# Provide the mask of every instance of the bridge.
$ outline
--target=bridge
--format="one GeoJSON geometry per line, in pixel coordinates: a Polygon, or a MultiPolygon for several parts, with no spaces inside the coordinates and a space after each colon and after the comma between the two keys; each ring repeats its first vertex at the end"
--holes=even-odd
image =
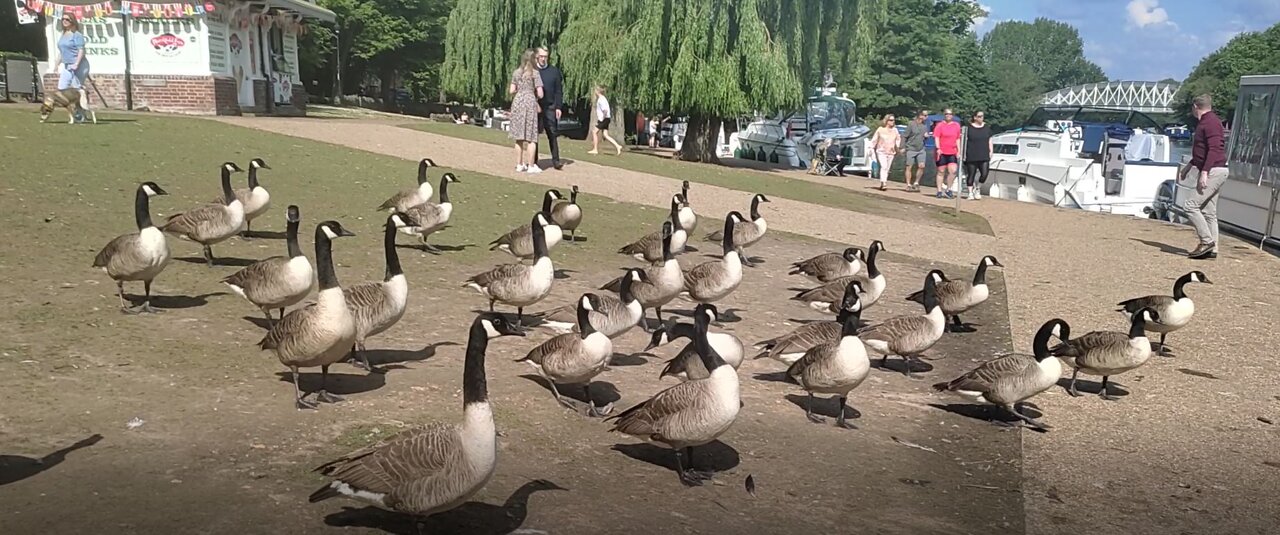
{"type": "Polygon", "coordinates": [[[1119,81],[1111,82],[1084,84],[1061,89],[1043,94],[1041,98],[1041,105],[1074,105],[1113,108],[1156,114],[1171,114],[1174,96],[1180,87],[1179,83],[1162,82],[1119,81]]]}

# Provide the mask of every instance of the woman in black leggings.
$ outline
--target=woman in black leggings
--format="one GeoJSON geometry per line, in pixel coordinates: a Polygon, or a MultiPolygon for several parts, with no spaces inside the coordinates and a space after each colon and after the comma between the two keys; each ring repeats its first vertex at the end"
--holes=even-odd
{"type": "Polygon", "coordinates": [[[976,200],[981,198],[980,185],[986,182],[989,170],[989,163],[992,152],[991,129],[984,121],[984,112],[980,111],[975,113],[967,129],[966,137],[965,158],[963,164],[969,199],[976,200]]]}

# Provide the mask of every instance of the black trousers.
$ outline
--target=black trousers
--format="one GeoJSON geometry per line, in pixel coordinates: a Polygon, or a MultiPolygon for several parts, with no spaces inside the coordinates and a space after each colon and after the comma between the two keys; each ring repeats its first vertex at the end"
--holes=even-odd
{"type": "Polygon", "coordinates": [[[548,144],[552,159],[553,165],[560,163],[560,155],[558,143],[558,120],[556,119],[554,110],[546,110],[540,116],[540,127],[546,135],[548,139],[548,144]]]}
{"type": "Polygon", "coordinates": [[[968,187],[974,187],[976,179],[978,183],[985,184],[988,177],[989,167],[989,160],[983,160],[975,161],[971,160],[966,160],[963,165],[966,176],[966,182],[968,187]]]}

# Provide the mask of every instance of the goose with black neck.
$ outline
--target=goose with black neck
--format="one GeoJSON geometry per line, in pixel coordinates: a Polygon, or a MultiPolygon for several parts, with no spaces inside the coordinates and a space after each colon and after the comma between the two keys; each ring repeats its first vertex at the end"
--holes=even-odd
{"type": "Polygon", "coordinates": [[[161,312],[150,305],[152,281],[164,270],[171,258],[171,252],[164,234],[154,224],[150,216],[149,205],[150,197],[169,194],[156,183],[148,181],[140,184],[136,190],[134,211],[137,231],[119,236],[111,240],[95,257],[92,267],[101,269],[116,282],[122,313],[131,314],[161,312]],[[124,295],[124,284],[128,281],[143,281],[145,293],[143,302],[135,308],[130,307],[124,295]]]}

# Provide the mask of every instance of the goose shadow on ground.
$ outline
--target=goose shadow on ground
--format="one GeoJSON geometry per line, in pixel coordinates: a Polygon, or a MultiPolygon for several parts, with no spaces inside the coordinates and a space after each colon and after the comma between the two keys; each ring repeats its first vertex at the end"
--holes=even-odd
{"type": "Polygon", "coordinates": [[[562,242],[573,243],[584,243],[589,241],[589,238],[581,235],[572,237],[566,233],[562,238],[562,242]]]}
{"type": "MultiPolygon", "coordinates": [[[[737,314],[743,309],[729,308],[720,309],[716,323],[734,323],[742,321],[742,317],[737,314]]],[[[692,318],[696,309],[664,309],[663,312],[671,315],[680,316],[686,318],[692,318]]]]}
{"type": "MultiPolygon", "coordinates": [[[[253,264],[259,260],[233,257],[218,256],[214,258],[213,267],[244,267],[253,264]]],[[[202,257],[177,257],[176,260],[188,263],[204,265],[208,262],[202,257]]]]}
{"type": "Polygon", "coordinates": [[[610,358],[609,363],[610,366],[624,367],[639,366],[649,363],[642,355],[646,355],[646,353],[627,354],[614,352],[610,358]]]}
{"type": "MultiPolygon", "coordinates": [[[[1076,381],[1077,391],[1083,394],[1099,394],[1101,391],[1101,382],[1081,378],[1076,381]]],[[[1130,395],[1128,387],[1112,380],[1108,380],[1108,392],[1111,396],[1118,397],[1122,397],[1130,395]]],[[[1070,377],[1065,377],[1058,380],[1057,384],[1065,392],[1069,389],[1071,382],[1070,377]]]]}
{"type": "MultiPolygon", "coordinates": [[[[153,307],[161,309],[183,309],[200,307],[208,304],[208,298],[226,295],[228,293],[219,291],[203,294],[190,296],[178,295],[163,295],[153,294],[150,299],[150,302],[153,307]]],[[[126,293],[126,299],[139,304],[146,298],[142,295],[130,294],[126,293]]]]}
{"type": "Polygon", "coordinates": [[[452,341],[441,341],[429,344],[422,348],[415,350],[393,349],[386,348],[370,349],[367,342],[364,354],[371,365],[376,366],[412,362],[420,362],[433,358],[440,347],[459,346],[459,343],[452,341]]]}
{"type": "MultiPolygon", "coordinates": [[[[739,452],[721,441],[717,440],[705,445],[693,447],[693,459],[690,466],[698,470],[717,472],[722,472],[730,470],[738,466],[741,461],[739,452]]],[[[677,467],[673,450],[646,443],[616,444],[611,448],[633,459],[666,469],[675,472],[677,467]]]]}
{"type": "MultiPolygon", "coordinates": [[[[386,383],[386,375],[377,373],[367,374],[363,373],[359,374],[342,373],[333,371],[333,367],[350,367],[350,364],[340,363],[331,368],[326,387],[328,393],[342,396],[370,392],[383,387],[386,383]]],[[[309,394],[321,389],[321,375],[320,371],[299,373],[299,385],[304,394],[309,394]]],[[[293,380],[292,372],[287,371],[276,373],[281,382],[292,384],[293,380]]]]}
{"type": "Polygon", "coordinates": [[[578,273],[578,271],[570,269],[564,268],[554,269],[554,278],[559,280],[563,280],[571,278],[570,274],[574,273],[578,273]]]}
{"type": "Polygon", "coordinates": [[[94,434],[71,445],[53,452],[40,458],[35,458],[16,455],[0,455],[0,486],[2,486],[32,477],[52,468],[63,462],[68,454],[77,450],[95,445],[104,438],[99,434],[94,434]]]}
{"type": "MultiPolygon", "coordinates": [[[[620,392],[614,384],[604,381],[595,381],[587,384],[590,399],[586,398],[581,384],[571,385],[559,384],[555,385],[561,395],[584,403],[590,402],[599,408],[621,400],[620,392]]],[[[524,374],[520,377],[535,383],[544,388],[547,392],[552,393],[547,380],[535,374],[524,374]]]]}
{"type": "Polygon", "coordinates": [[[1189,250],[1159,242],[1137,238],[1130,238],[1131,241],[1135,241],[1160,250],[1160,251],[1168,254],[1185,255],[1189,253],[1189,250]]]}
{"type": "MultiPolygon", "coordinates": [[[[930,403],[928,406],[961,416],[998,425],[1002,423],[1015,425],[1023,423],[1020,419],[1001,408],[993,405],[985,404],[953,403],[930,403]]],[[[1035,405],[1027,402],[1022,402],[1016,405],[1022,414],[1034,419],[1044,418],[1044,413],[1035,405]]],[[[1043,430],[1028,426],[1027,428],[1043,432],[1043,430]]]]}
{"type": "Polygon", "coordinates": [[[784,383],[791,384],[796,384],[787,375],[786,371],[777,371],[775,372],[757,373],[752,378],[759,381],[770,382],[784,383]]]}
{"type": "MultiPolygon", "coordinates": [[[[870,355],[871,368],[902,374],[905,374],[908,364],[908,360],[898,356],[890,356],[885,362],[878,356],[870,355]]],[[[916,374],[915,378],[920,379],[919,374],[928,373],[932,372],[936,368],[931,364],[919,359],[911,359],[909,364],[911,373],[916,374]]]]}
{"type": "Polygon", "coordinates": [[[340,511],[327,515],[324,520],[327,525],[337,527],[357,527],[382,530],[387,533],[402,535],[426,533],[459,533],[493,535],[504,535],[514,532],[522,526],[527,518],[530,498],[533,493],[544,490],[568,490],[547,480],[536,480],[524,484],[511,495],[501,506],[475,501],[467,502],[456,508],[433,515],[422,520],[411,515],[392,512],[371,506],[361,508],[345,507],[340,511]]]}
{"type": "MultiPolygon", "coordinates": [[[[839,417],[840,405],[838,398],[833,395],[815,395],[813,399],[813,413],[833,418],[839,417]]],[[[794,394],[786,394],[785,399],[798,407],[802,410],[807,410],[810,405],[809,397],[806,395],[794,394]]],[[[851,406],[846,403],[845,417],[849,419],[857,419],[862,417],[862,413],[857,409],[851,406]]]]}

